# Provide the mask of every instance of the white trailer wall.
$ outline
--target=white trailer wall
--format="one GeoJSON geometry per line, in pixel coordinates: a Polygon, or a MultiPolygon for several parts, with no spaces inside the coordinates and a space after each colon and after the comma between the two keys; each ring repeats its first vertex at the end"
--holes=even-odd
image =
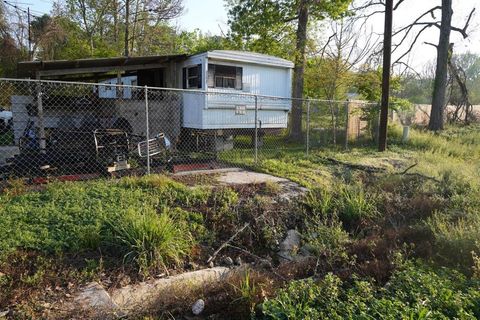
{"type": "MultiPolygon", "coordinates": [[[[202,88],[208,92],[202,100],[202,94],[184,93],[184,103],[183,126],[187,128],[204,129],[224,129],[255,128],[255,101],[254,97],[238,94],[243,93],[290,98],[291,94],[292,69],[288,62],[282,59],[272,58],[277,59],[280,63],[270,61],[268,56],[255,54],[249,57],[249,53],[239,53],[239,56],[235,56],[235,52],[220,52],[230,58],[218,58],[219,55],[212,54],[217,58],[210,57],[211,51],[203,54],[192,57],[183,63],[182,68],[202,64],[202,88]],[[207,87],[208,64],[233,66],[242,68],[242,90],[207,87]]],[[[260,97],[257,102],[258,110],[257,118],[260,128],[286,128],[288,124],[288,113],[291,108],[291,100],[287,99],[264,98],[260,97]]],[[[182,70],[179,74],[180,83],[182,83],[182,70]]]]}

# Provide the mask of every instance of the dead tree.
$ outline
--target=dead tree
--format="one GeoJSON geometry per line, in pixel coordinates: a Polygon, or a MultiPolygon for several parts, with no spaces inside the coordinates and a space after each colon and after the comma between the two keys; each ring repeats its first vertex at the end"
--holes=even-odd
{"type": "Polygon", "coordinates": [[[469,98],[469,94],[468,89],[466,83],[467,79],[466,74],[462,67],[456,64],[453,58],[453,44],[450,45],[450,53],[448,63],[448,68],[450,75],[449,85],[450,87],[450,96],[449,100],[451,104],[455,105],[455,108],[449,117],[448,113],[447,116],[450,122],[455,122],[462,121],[462,117],[463,115],[463,120],[467,125],[470,120],[470,114],[473,108],[469,98]],[[455,95],[454,89],[458,88],[458,92],[455,95]]]}
{"type": "Polygon", "coordinates": [[[424,31],[432,27],[438,28],[440,32],[438,44],[427,43],[435,46],[437,51],[437,58],[434,85],[432,97],[432,106],[429,124],[429,129],[435,131],[443,129],[444,115],[444,111],[446,103],[446,93],[447,89],[450,36],[452,31],[460,33],[465,38],[469,37],[467,31],[476,8],[472,9],[463,28],[452,26],[452,19],[453,13],[452,4],[452,0],[442,0],[441,6],[436,6],[419,15],[412,23],[396,31],[393,36],[399,36],[400,40],[394,47],[393,52],[397,51],[406,40],[411,33],[416,32],[415,36],[408,49],[400,55],[394,64],[399,62],[410,53],[424,31]],[[441,19],[439,22],[435,15],[440,11],[441,13],[441,19]],[[426,17],[430,19],[425,21],[426,17]]]}
{"type": "Polygon", "coordinates": [[[329,24],[329,36],[326,41],[313,59],[320,59],[317,61],[324,61],[328,66],[328,74],[319,74],[316,78],[317,81],[323,84],[320,89],[324,97],[329,100],[328,105],[330,112],[332,127],[333,144],[336,145],[337,141],[337,127],[339,108],[337,100],[341,100],[345,98],[339,95],[339,91],[351,82],[351,72],[362,63],[371,53],[379,39],[372,31],[367,28],[367,18],[362,13],[354,16],[343,18],[337,21],[331,21],[329,24]]]}

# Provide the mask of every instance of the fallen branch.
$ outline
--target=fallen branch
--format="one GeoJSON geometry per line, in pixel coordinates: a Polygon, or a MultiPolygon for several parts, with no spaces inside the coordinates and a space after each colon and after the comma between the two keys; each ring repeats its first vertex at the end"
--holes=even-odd
{"type": "Polygon", "coordinates": [[[418,173],[406,173],[405,176],[411,176],[418,177],[424,179],[433,181],[437,183],[441,183],[441,181],[433,177],[428,176],[418,173]]]}
{"type": "Polygon", "coordinates": [[[397,175],[410,176],[417,177],[433,181],[437,183],[441,183],[441,181],[433,177],[427,176],[420,173],[408,173],[408,171],[409,171],[418,165],[418,162],[415,163],[411,165],[401,172],[394,173],[393,175],[397,175]]]}
{"type": "Polygon", "coordinates": [[[255,259],[261,261],[265,264],[265,266],[269,268],[273,275],[277,276],[279,278],[284,281],[288,280],[283,276],[275,271],[275,270],[270,260],[263,258],[250,252],[249,251],[239,247],[232,245],[228,244],[227,246],[233,249],[235,249],[242,252],[243,253],[249,255],[255,259]]]}
{"type": "Polygon", "coordinates": [[[417,162],[412,165],[408,167],[403,171],[397,174],[404,175],[410,170],[418,165],[418,162],[417,162]]]}
{"type": "Polygon", "coordinates": [[[325,161],[340,165],[342,165],[356,170],[360,170],[365,171],[370,173],[374,173],[385,172],[386,169],[383,168],[370,166],[357,164],[344,162],[333,158],[327,157],[317,157],[325,161]]]}
{"type": "Polygon", "coordinates": [[[212,256],[211,255],[207,261],[207,265],[208,264],[214,260],[220,251],[224,249],[229,243],[235,239],[238,235],[239,234],[248,227],[250,226],[250,222],[246,223],[245,223],[243,227],[238,230],[226,241],[214,252],[212,256]]]}
{"type": "Polygon", "coordinates": [[[225,245],[231,248],[242,252],[258,260],[265,261],[263,262],[268,262],[270,265],[270,261],[266,259],[254,254],[247,250],[240,247],[229,244],[225,245]]]}

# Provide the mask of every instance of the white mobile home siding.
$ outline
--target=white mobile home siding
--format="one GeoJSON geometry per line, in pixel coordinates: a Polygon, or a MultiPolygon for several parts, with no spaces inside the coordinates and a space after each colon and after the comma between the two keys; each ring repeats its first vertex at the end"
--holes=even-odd
{"type": "MultiPolygon", "coordinates": [[[[206,95],[198,93],[184,93],[183,126],[187,128],[204,129],[224,129],[255,128],[255,97],[241,94],[246,93],[287,98],[291,96],[292,64],[286,60],[250,53],[223,51],[214,51],[191,57],[183,64],[181,69],[202,63],[202,89],[207,91],[206,95]],[[208,64],[235,66],[242,68],[242,90],[215,88],[207,87],[208,69],[208,64]]],[[[282,99],[259,97],[257,102],[258,108],[258,126],[262,128],[287,128],[288,112],[291,108],[291,101],[287,99],[282,99]]],[[[182,83],[182,71],[180,71],[178,83],[182,83]]]]}

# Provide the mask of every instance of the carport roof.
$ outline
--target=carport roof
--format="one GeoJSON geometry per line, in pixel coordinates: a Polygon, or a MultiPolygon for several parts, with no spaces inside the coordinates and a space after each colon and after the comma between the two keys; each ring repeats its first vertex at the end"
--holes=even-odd
{"type": "Polygon", "coordinates": [[[166,55],[148,56],[128,57],[96,58],[69,60],[35,61],[19,62],[17,66],[17,73],[18,77],[27,78],[60,77],[58,76],[81,74],[93,74],[113,72],[132,71],[147,69],[151,69],[164,67],[169,62],[185,59],[188,56],[184,54],[177,54],[175,55],[166,55]]]}

